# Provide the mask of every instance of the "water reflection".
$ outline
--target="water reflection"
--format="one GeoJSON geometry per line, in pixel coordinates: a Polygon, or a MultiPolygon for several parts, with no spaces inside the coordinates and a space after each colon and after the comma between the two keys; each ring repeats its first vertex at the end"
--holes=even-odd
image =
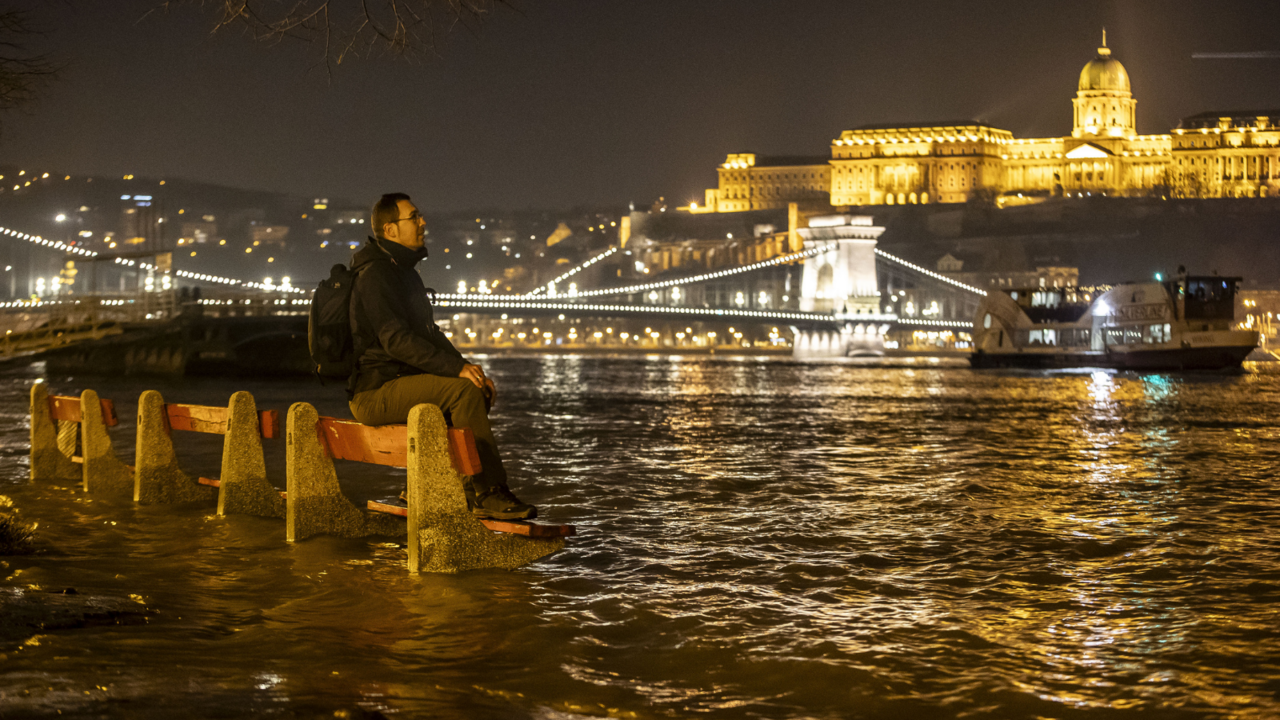
{"type": "MultiPolygon", "coordinates": [[[[100,715],[124,700],[159,717],[195,703],[209,714],[333,716],[336,711],[456,717],[697,716],[713,717],[1188,716],[1261,718],[1280,714],[1274,608],[1280,600],[1280,494],[1274,483],[1279,435],[1272,420],[1280,372],[1218,377],[1108,373],[978,373],[944,363],[798,362],[732,358],[492,358],[486,364],[501,388],[495,423],[520,494],[581,530],[566,551],[520,572],[409,578],[399,542],[318,538],[287,546],[278,520],[215,517],[203,508],[142,508],[57,486],[26,484],[21,423],[0,428],[0,482],[58,552],[5,560],[8,583],[140,597],[157,612],[148,625],[43,632],[37,644],[7,650],[0,712],[100,715]]],[[[264,410],[327,391],[313,385],[49,378],[63,392],[92,386],[121,406],[116,448],[129,451],[131,408],[142,388],[157,387],[174,401],[223,402],[233,389],[251,389],[264,410]]],[[[373,495],[398,493],[397,477],[343,468],[344,489],[373,495]]],[[[0,375],[0,413],[23,419],[28,374],[0,375]]],[[[218,450],[184,445],[183,462],[216,464],[218,450]]],[[[283,476],[282,457],[268,448],[268,471],[283,476]]],[[[315,397],[341,413],[344,396],[315,397]]]]}

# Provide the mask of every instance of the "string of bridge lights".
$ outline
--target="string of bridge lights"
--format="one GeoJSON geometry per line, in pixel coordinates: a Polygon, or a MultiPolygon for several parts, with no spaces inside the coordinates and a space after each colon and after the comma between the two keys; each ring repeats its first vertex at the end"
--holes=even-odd
{"type": "MultiPolygon", "coordinates": [[[[480,300],[470,299],[466,296],[448,296],[440,295],[439,306],[445,308],[457,308],[566,311],[659,313],[695,316],[699,315],[738,318],[754,318],[778,320],[819,321],[829,322],[844,319],[834,315],[822,313],[778,312],[708,308],[674,307],[647,305],[601,305],[566,302],[536,302],[521,298],[480,300]]],[[[869,315],[863,317],[870,322],[893,318],[869,315]]]]}
{"type": "MultiPolygon", "coordinates": [[[[566,296],[571,297],[588,297],[627,294],[699,282],[752,271],[765,267],[788,263],[801,259],[814,256],[833,249],[833,245],[828,244],[817,246],[804,251],[734,268],[682,278],[617,288],[581,291],[566,296]]],[[[538,289],[540,291],[588,265],[612,253],[617,248],[612,248],[607,252],[594,258],[578,268],[538,289]]],[[[457,294],[442,294],[437,297],[448,299],[461,299],[468,296],[457,294]]]]}
{"type": "Polygon", "coordinates": [[[545,285],[536,288],[526,295],[531,297],[548,290],[558,283],[615,253],[619,248],[611,246],[608,250],[594,257],[554,279],[545,285]]]}
{"type": "MultiPolygon", "coordinates": [[[[532,297],[617,252],[618,247],[612,247],[526,295],[480,301],[469,295],[440,293],[437,297],[442,307],[512,309],[563,310],[618,312],[664,313],[787,320],[834,320],[839,318],[832,314],[632,305],[590,305],[575,303],[536,303],[521,299],[532,297]]],[[[581,291],[572,297],[589,297],[635,293],[716,279],[816,256],[834,249],[833,244],[821,244],[803,251],[734,268],[682,278],[608,289],[581,291]]],[[[179,269],[166,271],[187,279],[280,292],[307,293],[306,289],[293,287],[285,277],[279,286],[269,281],[255,282],[179,269]]],[[[1,226],[0,233],[39,245],[86,257],[98,257],[98,252],[1,226]]],[[[988,294],[981,289],[956,281],[876,248],[877,255],[934,279],[982,296],[988,294]]],[[[903,324],[962,328],[970,326],[966,322],[907,319],[889,316],[867,315],[866,321],[893,320],[903,324]]],[[[159,270],[158,266],[137,260],[116,257],[114,263],[151,271],[159,270]]],[[[12,301],[0,304],[4,308],[50,304],[40,299],[12,301]]]]}
{"type": "Polygon", "coordinates": [[[76,246],[67,244],[63,242],[50,240],[37,235],[33,235],[5,227],[0,227],[0,232],[10,236],[26,240],[33,244],[40,245],[88,257],[98,256],[97,252],[76,246]]]}
{"type": "Polygon", "coordinates": [[[906,325],[910,325],[934,327],[949,327],[963,329],[970,329],[974,326],[972,322],[956,321],[915,319],[899,318],[895,317],[895,322],[906,325]]]}
{"type": "Polygon", "coordinates": [[[454,295],[447,298],[438,295],[439,307],[455,309],[529,310],[636,313],[645,314],[668,314],[725,318],[749,318],[767,320],[786,320],[816,322],[898,323],[911,326],[968,329],[972,327],[972,322],[902,318],[892,314],[838,315],[840,314],[725,309],[644,305],[611,305],[559,302],[532,301],[521,298],[483,300],[454,295]]]}
{"type": "Polygon", "coordinates": [[[834,249],[834,245],[824,244],[796,253],[737,267],[689,277],[612,289],[591,290],[577,293],[581,297],[586,297],[641,292],[684,284],[701,282],[748,272],[767,267],[793,262],[797,260],[815,256],[834,249]]]}
{"type": "Polygon", "coordinates": [[[983,290],[952,279],[902,259],[876,248],[874,253],[889,260],[932,278],[941,281],[959,288],[985,297],[988,293],[983,290]]]}
{"type": "MultiPolygon", "coordinates": [[[[293,287],[286,278],[279,285],[267,282],[255,282],[177,269],[163,272],[171,272],[176,276],[194,280],[273,291],[303,293],[307,290],[293,287]]],[[[89,258],[100,256],[98,252],[59,241],[50,240],[43,237],[0,226],[0,234],[25,240],[35,245],[39,245],[89,258]]],[[[151,271],[161,270],[156,265],[128,258],[116,257],[114,263],[151,271]]],[[[0,304],[0,307],[14,307],[13,303],[0,304]]]]}

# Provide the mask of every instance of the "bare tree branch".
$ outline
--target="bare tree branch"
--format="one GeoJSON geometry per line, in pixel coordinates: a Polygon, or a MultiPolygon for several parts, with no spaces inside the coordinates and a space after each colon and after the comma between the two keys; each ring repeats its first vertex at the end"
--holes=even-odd
{"type": "Polygon", "coordinates": [[[43,33],[32,24],[27,12],[19,10],[0,10],[0,112],[13,110],[33,101],[43,85],[52,80],[60,69],[48,55],[29,50],[29,43],[43,33]]]}
{"type": "Polygon", "coordinates": [[[439,45],[449,33],[462,29],[475,34],[499,6],[514,8],[515,0],[161,0],[156,9],[168,11],[178,6],[196,6],[215,15],[214,33],[238,28],[258,42],[278,42],[288,39],[309,42],[320,47],[326,66],[338,64],[349,58],[361,58],[387,53],[413,58],[439,54],[439,45]]]}

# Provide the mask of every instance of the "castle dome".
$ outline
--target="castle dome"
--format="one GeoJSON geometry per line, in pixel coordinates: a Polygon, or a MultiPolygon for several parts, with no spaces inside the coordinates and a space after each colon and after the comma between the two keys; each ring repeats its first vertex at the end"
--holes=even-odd
{"type": "Polygon", "coordinates": [[[1130,82],[1127,72],[1121,63],[1111,56],[1110,49],[1104,46],[1098,49],[1098,56],[1085,65],[1080,75],[1078,90],[1083,91],[1113,91],[1130,92],[1130,82]]]}

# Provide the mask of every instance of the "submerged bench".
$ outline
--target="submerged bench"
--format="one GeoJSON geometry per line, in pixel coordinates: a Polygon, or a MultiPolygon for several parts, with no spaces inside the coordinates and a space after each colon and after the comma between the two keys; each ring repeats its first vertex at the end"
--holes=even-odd
{"type": "Polygon", "coordinates": [[[30,471],[32,480],[79,480],[85,490],[103,491],[125,494],[133,485],[132,469],[117,458],[105,428],[119,424],[112,401],[100,399],[94,390],[85,390],[78,399],[70,396],[49,396],[46,383],[38,382],[33,385],[30,392],[31,444],[31,458],[30,471]],[[75,454],[78,443],[81,455],[75,454]]]}
{"type": "Polygon", "coordinates": [[[564,548],[564,536],[573,534],[572,527],[480,520],[468,511],[463,486],[467,476],[479,473],[480,463],[470,429],[446,427],[440,408],[425,403],[411,409],[408,425],[372,427],[345,420],[321,417],[309,403],[295,403],[289,410],[287,428],[287,538],[291,543],[320,533],[352,538],[376,534],[408,535],[409,572],[454,572],[484,568],[514,569],[564,548]],[[408,506],[399,513],[383,503],[369,503],[372,513],[358,508],[341,493],[333,463],[336,459],[407,468],[408,506]],[[395,515],[407,518],[402,524],[395,515]]]}
{"type": "Polygon", "coordinates": [[[136,501],[149,504],[198,500],[211,501],[217,496],[219,514],[249,514],[284,518],[283,496],[268,483],[260,438],[279,437],[279,420],[277,411],[257,412],[252,396],[244,391],[233,394],[228,407],[166,404],[157,391],[144,391],[139,401],[136,446],[137,467],[128,465],[118,459],[105,428],[119,424],[112,400],[99,399],[95,391],[87,390],[79,397],[49,395],[45,383],[35,383],[31,390],[31,476],[33,480],[82,480],[84,490],[131,497],[136,501]],[[170,434],[174,430],[225,434],[221,479],[192,478],[181,471],[177,463],[170,434]],[[83,455],[74,454],[79,445],[83,455]]]}
{"type": "Polygon", "coordinates": [[[463,489],[466,479],[482,469],[471,430],[447,427],[439,407],[423,404],[412,409],[408,425],[374,427],[335,418],[322,418],[309,403],[295,403],[288,412],[286,493],[279,492],[267,481],[261,440],[278,437],[278,415],[273,411],[259,412],[249,392],[235,392],[227,408],[165,403],[159,392],[148,390],[139,397],[135,468],[118,459],[106,429],[119,424],[113,404],[87,389],[79,397],[51,396],[42,381],[31,388],[31,476],[33,480],[81,480],[85,490],[129,497],[142,504],[212,500],[216,491],[219,515],[237,513],[286,518],[286,540],[293,542],[321,533],[349,537],[380,535],[407,537],[410,572],[453,572],[485,568],[516,568],[557,551],[574,532],[572,526],[478,519],[469,512],[463,489]],[[340,492],[333,460],[338,459],[407,469],[407,508],[370,501],[365,509],[358,508],[340,492]],[[193,478],[179,468],[171,435],[174,430],[225,435],[220,478],[193,478]]]}
{"type": "Polygon", "coordinates": [[[134,500],[146,504],[217,500],[219,515],[246,514],[270,517],[284,517],[285,505],[280,493],[267,481],[261,440],[279,437],[278,413],[274,410],[258,412],[252,394],[245,391],[234,392],[227,407],[165,403],[159,391],[147,390],[139,399],[134,500]],[[192,477],[179,468],[171,436],[173,430],[224,435],[223,451],[219,478],[192,477]]]}
{"type": "MultiPolygon", "coordinates": [[[[31,433],[30,474],[32,480],[82,480],[84,457],[76,452],[80,446],[80,427],[82,422],[81,399],[73,396],[49,396],[46,383],[36,382],[30,390],[30,429],[31,433]]],[[[99,411],[107,427],[118,424],[113,403],[108,400],[100,400],[99,411]]]]}

